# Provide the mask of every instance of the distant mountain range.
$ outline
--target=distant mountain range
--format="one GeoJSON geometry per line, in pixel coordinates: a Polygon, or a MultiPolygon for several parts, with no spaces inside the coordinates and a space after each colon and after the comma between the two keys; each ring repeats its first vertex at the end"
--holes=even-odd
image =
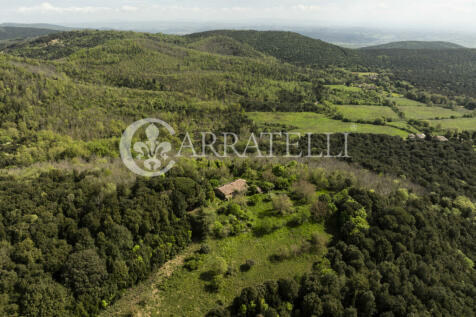
{"type": "Polygon", "coordinates": [[[418,49],[416,50],[423,49],[461,49],[466,47],[460,45],[449,42],[439,41],[400,41],[398,42],[393,42],[385,44],[365,47],[361,49],[418,49]]]}
{"type": "Polygon", "coordinates": [[[42,23],[31,24],[19,23],[2,23],[1,25],[0,23],[0,27],[13,27],[20,28],[41,29],[48,30],[63,31],[67,31],[75,29],[76,28],[67,27],[59,25],[50,24],[42,23]]]}
{"type": "Polygon", "coordinates": [[[476,47],[476,32],[433,31],[431,30],[393,30],[389,29],[385,30],[371,28],[355,27],[334,27],[312,26],[296,26],[280,24],[265,24],[261,25],[228,23],[208,23],[165,21],[146,21],[142,22],[91,23],[64,26],[42,23],[33,24],[17,23],[6,23],[0,24],[0,27],[18,27],[60,31],[68,31],[76,29],[127,30],[140,32],[174,34],[182,35],[211,30],[218,30],[222,29],[233,30],[247,30],[251,29],[259,31],[288,31],[298,33],[312,38],[317,39],[340,46],[350,48],[358,48],[383,45],[387,43],[423,41],[427,42],[438,41],[450,42],[467,47],[476,47]]]}

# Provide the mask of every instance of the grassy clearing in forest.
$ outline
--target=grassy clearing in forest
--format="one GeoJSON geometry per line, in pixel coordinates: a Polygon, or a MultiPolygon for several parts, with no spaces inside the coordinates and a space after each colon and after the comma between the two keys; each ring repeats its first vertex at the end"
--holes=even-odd
{"type": "Polygon", "coordinates": [[[337,110],[347,119],[354,121],[360,120],[367,121],[371,121],[380,118],[390,119],[394,120],[398,120],[399,118],[398,116],[391,108],[383,106],[378,106],[356,105],[341,105],[336,106],[337,110]]]}
{"type": "Polygon", "coordinates": [[[251,112],[247,114],[253,121],[259,125],[270,124],[283,124],[292,128],[291,131],[304,133],[308,132],[313,133],[341,133],[345,132],[356,133],[362,133],[385,134],[395,136],[407,137],[409,133],[397,128],[386,126],[345,122],[328,118],[321,114],[305,112],[272,112],[251,112]]]}
{"type": "Polygon", "coordinates": [[[211,293],[206,290],[206,282],[202,281],[200,277],[203,272],[203,268],[190,272],[183,268],[178,268],[165,283],[161,285],[154,302],[146,305],[151,307],[150,312],[151,316],[203,316],[220,301],[226,305],[230,304],[232,299],[238,295],[244,287],[260,284],[268,280],[275,280],[281,278],[287,278],[311,271],[312,264],[322,255],[312,254],[303,254],[288,260],[275,263],[270,261],[269,257],[284,247],[301,244],[315,232],[323,232],[323,227],[318,224],[311,224],[307,223],[295,228],[284,227],[268,235],[257,237],[250,232],[238,236],[226,238],[222,240],[212,240],[208,242],[212,250],[205,258],[204,263],[210,257],[219,256],[226,260],[228,264],[237,269],[234,275],[224,278],[222,288],[216,293],[211,293]],[[247,272],[241,272],[238,267],[248,259],[252,259],[256,264],[247,272]]]}
{"type": "Polygon", "coordinates": [[[456,129],[460,131],[465,130],[469,130],[473,131],[476,130],[476,117],[472,117],[474,118],[459,118],[455,119],[433,120],[429,120],[431,126],[432,126],[440,130],[452,129],[456,129]]]}
{"type": "Polygon", "coordinates": [[[426,106],[426,105],[420,102],[408,99],[404,97],[391,97],[387,99],[391,100],[389,101],[394,101],[397,105],[398,106],[406,107],[407,106],[426,106]]]}
{"type": "Polygon", "coordinates": [[[406,118],[409,119],[423,120],[439,118],[449,118],[452,116],[457,117],[461,117],[463,113],[450,109],[439,107],[414,106],[413,106],[403,106],[398,108],[404,113],[406,118]]]}

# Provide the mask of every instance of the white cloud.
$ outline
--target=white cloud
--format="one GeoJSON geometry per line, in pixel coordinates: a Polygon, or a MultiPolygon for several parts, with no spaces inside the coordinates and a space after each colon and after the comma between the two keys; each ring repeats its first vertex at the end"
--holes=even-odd
{"type": "Polygon", "coordinates": [[[134,6],[125,5],[124,4],[121,8],[122,11],[129,12],[135,12],[139,10],[139,8],[134,6]]]}
{"type": "Polygon", "coordinates": [[[98,13],[96,12],[111,10],[107,7],[96,7],[92,6],[76,7],[60,7],[52,5],[51,3],[46,2],[39,5],[33,6],[28,7],[24,6],[18,8],[16,12],[23,13],[98,13]]]}
{"type": "Polygon", "coordinates": [[[303,11],[308,11],[306,12],[314,11],[318,11],[322,9],[321,6],[317,5],[309,5],[299,4],[294,6],[291,8],[303,11]]]}

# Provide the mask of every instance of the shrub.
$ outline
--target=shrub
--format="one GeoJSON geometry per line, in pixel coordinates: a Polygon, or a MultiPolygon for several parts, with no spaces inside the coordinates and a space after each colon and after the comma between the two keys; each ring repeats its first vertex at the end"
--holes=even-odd
{"type": "Polygon", "coordinates": [[[248,187],[248,192],[247,190],[248,195],[253,195],[257,194],[261,192],[260,188],[258,186],[254,184],[253,184],[248,187]]]}
{"type": "Polygon", "coordinates": [[[255,196],[251,196],[248,201],[248,205],[251,206],[255,206],[259,203],[260,199],[261,198],[257,195],[253,195],[255,196]]]}
{"type": "Polygon", "coordinates": [[[272,204],[274,209],[280,214],[285,215],[283,214],[288,214],[292,212],[292,206],[293,206],[292,202],[289,197],[285,194],[280,194],[282,195],[277,195],[272,197],[272,204]]]}
{"type": "Polygon", "coordinates": [[[226,262],[223,258],[218,256],[215,256],[210,258],[207,262],[207,270],[211,276],[223,275],[227,270],[228,266],[226,262]]]}
{"type": "Polygon", "coordinates": [[[277,221],[277,220],[270,218],[264,218],[260,223],[253,228],[255,234],[258,235],[263,235],[271,233],[276,230],[282,227],[282,224],[277,221]]]}
{"type": "Polygon", "coordinates": [[[314,185],[304,180],[299,180],[301,181],[295,182],[292,186],[292,194],[294,199],[309,203],[312,201],[315,196],[316,189],[314,185]]]}
{"type": "Polygon", "coordinates": [[[311,249],[310,251],[314,252],[318,252],[325,248],[326,242],[326,238],[321,234],[317,233],[313,233],[311,236],[310,242],[311,244],[311,249]]]}
{"type": "Polygon", "coordinates": [[[199,250],[198,251],[199,254],[209,254],[211,251],[211,247],[207,244],[202,244],[199,250]]]}
{"type": "Polygon", "coordinates": [[[319,200],[314,202],[311,206],[310,210],[311,214],[311,217],[313,221],[320,222],[327,219],[329,215],[329,212],[328,203],[319,200]]]}
{"type": "Polygon", "coordinates": [[[310,181],[320,189],[328,188],[330,186],[329,185],[325,172],[325,170],[321,168],[316,168],[318,169],[313,169],[310,174],[310,181]]]}
{"type": "Polygon", "coordinates": [[[261,188],[264,193],[265,191],[265,193],[270,191],[274,189],[274,187],[275,187],[273,183],[265,181],[261,182],[260,183],[260,188],[261,188]]]}
{"type": "Polygon", "coordinates": [[[240,271],[245,272],[249,271],[255,264],[255,262],[251,259],[247,259],[245,263],[240,266],[240,271]]]}
{"type": "Polygon", "coordinates": [[[276,189],[281,190],[287,190],[289,186],[289,180],[287,178],[281,177],[277,177],[275,181],[274,180],[275,187],[276,189]]]}
{"type": "Polygon", "coordinates": [[[184,261],[184,268],[188,270],[188,271],[192,271],[197,270],[202,263],[201,257],[199,256],[193,256],[186,258],[184,261]]]}
{"type": "Polygon", "coordinates": [[[208,290],[211,292],[218,292],[218,290],[222,287],[223,283],[223,276],[221,275],[217,275],[213,277],[208,285],[208,290]]]}

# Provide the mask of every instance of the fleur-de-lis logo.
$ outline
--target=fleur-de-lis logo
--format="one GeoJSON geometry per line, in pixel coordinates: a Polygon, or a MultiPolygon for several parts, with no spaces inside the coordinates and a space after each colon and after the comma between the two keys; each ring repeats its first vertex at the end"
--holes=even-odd
{"type": "Polygon", "coordinates": [[[144,142],[136,142],[133,147],[135,152],[139,153],[137,158],[141,160],[145,158],[144,165],[148,170],[156,171],[161,167],[162,163],[161,158],[165,161],[168,157],[167,154],[171,149],[171,144],[168,142],[163,142],[159,143],[157,139],[160,133],[159,129],[153,124],[150,124],[145,130],[148,141],[144,142]]]}
{"type": "Polygon", "coordinates": [[[172,147],[169,142],[161,142],[158,140],[160,132],[155,123],[159,124],[167,130],[172,135],[176,134],[171,126],[159,119],[144,119],[135,122],[126,129],[121,139],[120,148],[121,156],[124,163],[130,170],[139,175],[152,177],[162,175],[172,168],[175,162],[169,158],[171,157],[167,154],[171,151],[172,147]],[[145,130],[147,140],[135,142],[132,148],[137,159],[143,161],[143,165],[146,170],[139,167],[133,157],[133,153],[131,150],[131,145],[132,139],[137,130],[147,124],[149,124],[145,130]]]}

